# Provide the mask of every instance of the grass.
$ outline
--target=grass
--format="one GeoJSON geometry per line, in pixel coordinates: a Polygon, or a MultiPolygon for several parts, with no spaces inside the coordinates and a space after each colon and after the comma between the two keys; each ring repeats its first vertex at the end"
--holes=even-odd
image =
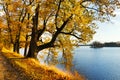
{"type": "Polygon", "coordinates": [[[25,58],[19,54],[12,52],[11,52],[8,50],[4,48],[2,50],[3,53],[2,53],[12,66],[20,73],[21,73],[26,76],[28,80],[82,80],[86,79],[82,76],[81,76],[76,72],[74,75],[69,73],[64,72],[53,66],[48,66],[44,64],[44,65],[39,63],[38,61],[32,58],[25,58]]]}

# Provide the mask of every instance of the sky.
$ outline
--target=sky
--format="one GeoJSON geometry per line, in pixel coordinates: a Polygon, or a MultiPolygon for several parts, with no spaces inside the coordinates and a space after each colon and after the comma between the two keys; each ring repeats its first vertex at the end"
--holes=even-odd
{"type": "Polygon", "coordinates": [[[119,41],[120,43],[120,10],[116,10],[118,11],[115,11],[116,17],[111,18],[111,21],[110,22],[98,23],[97,23],[99,28],[96,30],[96,34],[93,36],[93,40],[91,42],[95,41],[99,41],[104,43],[105,42],[118,42],[119,41]]]}

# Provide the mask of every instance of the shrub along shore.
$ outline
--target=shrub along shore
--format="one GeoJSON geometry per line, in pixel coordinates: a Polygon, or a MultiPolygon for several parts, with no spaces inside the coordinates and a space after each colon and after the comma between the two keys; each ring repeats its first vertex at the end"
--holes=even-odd
{"type": "Polygon", "coordinates": [[[85,80],[85,78],[77,73],[74,74],[74,75],[70,73],[64,72],[53,66],[49,66],[41,64],[35,59],[31,58],[25,58],[19,54],[11,52],[8,50],[4,48],[3,47],[2,52],[3,55],[12,66],[14,68],[15,68],[16,71],[26,77],[26,79],[24,80],[49,80],[47,79],[52,80],[85,80]]]}

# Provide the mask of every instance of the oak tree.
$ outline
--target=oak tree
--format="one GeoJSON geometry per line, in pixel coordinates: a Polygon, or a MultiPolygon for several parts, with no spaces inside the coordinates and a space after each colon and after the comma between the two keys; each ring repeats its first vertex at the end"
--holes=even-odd
{"type": "Polygon", "coordinates": [[[72,54],[75,47],[79,46],[80,43],[86,43],[90,41],[95,33],[96,27],[95,21],[97,20],[103,22],[107,20],[109,21],[110,16],[115,16],[114,12],[116,8],[119,8],[120,4],[120,0],[2,0],[1,3],[3,7],[4,12],[4,16],[3,17],[5,21],[2,22],[6,24],[7,28],[7,32],[9,36],[9,40],[14,46],[14,51],[15,51],[19,52],[20,40],[20,36],[26,37],[25,43],[25,56],[27,51],[27,47],[29,44],[29,50],[26,57],[36,57],[39,51],[48,50],[47,56],[50,57],[49,61],[56,61],[56,60],[58,53],[62,53],[63,59],[62,59],[64,64],[65,63],[67,68],[69,68],[68,64],[69,65],[72,65],[72,59],[73,55],[72,54]]]}

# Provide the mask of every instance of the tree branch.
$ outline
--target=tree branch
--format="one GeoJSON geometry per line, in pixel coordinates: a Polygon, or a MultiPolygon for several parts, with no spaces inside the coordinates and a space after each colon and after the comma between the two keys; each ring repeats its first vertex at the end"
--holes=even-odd
{"type": "Polygon", "coordinates": [[[71,13],[71,17],[70,15],[66,21],[64,21],[64,22],[61,26],[61,27],[57,29],[56,33],[54,34],[52,39],[51,42],[52,43],[54,43],[56,39],[60,33],[65,27],[68,22],[72,17],[73,15],[71,13]]]}
{"type": "Polygon", "coordinates": [[[46,28],[46,21],[44,19],[43,25],[43,29],[38,30],[38,33],[37,40],[39,40],[39,38],[43,33],[46,28]]]}
{"type": "Polygon", "coordinates": [[[3,4],[3,9],[6,15],[7,24],[10,37],[10,41],[13,45],[14,42],[13,41],[12,33],[12,29],[10,27],[10,17],[8,9],[8,5],[7,2],[4,6],[3,4]],[[5,6],[6,4],[6,8],[5,6]]]}
{"type": "Polygon", "coordinates": [[[85,8],[97,11],[98,12],[100,10],[90,7],[85,6],[82,4],[89,1],[89,2],[92,0],[85,0],[81,2],[80,5],[84,8],[85,8]]]}
{"type": "Polygon", "coordinates": [[[62,34],[69,35],[76,37],[78,39],[83,39],[79,37],[74,34],[70,33],[72,32],[67,33],[65,32],[61,32],[62,34]]]}
{"type": "Polygon", "coordinates": [[[55,15],[55,23],[57,29],[57,19],[60,8],[60,7],[62,0],[59,1],[59,2],[57,11],[55,15]]]}
{"type": "Polygon", "coordinates": [[[70,15],[72,16],[69,16],[67,20],[65,21],[64,22],[61,26],[59,29],[58,27],[58,29],[54,35],[53,36],[52,40],[49,42],[39,46],[37,46],[37,51],[44,50],[42,49],[53,47],[55,46],[54,43],[56,39],[61,32],[64,28],[68,22],[72,17],[74,15],[70,15]]]}

